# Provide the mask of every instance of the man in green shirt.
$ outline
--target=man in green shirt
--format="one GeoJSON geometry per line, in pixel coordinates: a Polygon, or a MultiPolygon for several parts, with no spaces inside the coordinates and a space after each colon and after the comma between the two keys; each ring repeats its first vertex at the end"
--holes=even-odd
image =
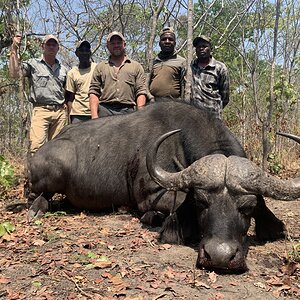
{"type": "Polygon", "coordinates": [[[126,55],[125,50],[126,44],[124,36],[120,33],[115,31],[108,35],[107,40],[107,47],[110,53],[109,60],[100,62],[96,67],[91,82],[89,92],[89,99],[92,119],[107,116],[119,114],[124,114],[132,112],[144,106],[146,102],[146,96],[145,75],[142,66],[137,62],[131,59],[126,55]]]}
{"type": "Polygon", "coordinates": [[[159,46],[160,44],[161,51],[155,59],[153,63],[153,67],[152,71],[150,75],[149,88],[150,94],[155,97],[155,101],[177,100],[184,97],[185,80],[186,68],[186,60],[182,57],[176,53],[175,49],[176,43],[176,37],[173,28],[169,27],[165,27],[161,32],[159,46]]]}

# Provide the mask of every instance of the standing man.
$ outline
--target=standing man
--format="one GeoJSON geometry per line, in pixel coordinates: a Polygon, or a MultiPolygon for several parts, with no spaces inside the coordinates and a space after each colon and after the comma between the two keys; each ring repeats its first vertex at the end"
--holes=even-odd
{"type": "Polygon", "coordinates": [[[19,59],[18,52],[21,42],[21,35],[16,35],[13,40],[9,64],[9,70],[12,77],[16,78],[20,76],[24,76],[29,78],[30,90],[29,100],[33,105],[30,133],[30,151],[32,155],[47,141],[53,139],[61,130],[65,125],[67,121],[67,116],[64,96],[65,92],[64,88],[66,80],[67,70],[56,58],[59,48],[59,42],[56,36],[52,35],[48,35],[43,39],[42,48],[43,53],[41,57],[37,59],[33,58],[21,64],[19,59]]]}
{"type": "Polygon", "coordinates": [[[149,88],[151,95],[155,96],[155,101],[162,101],[171,99],[176,100],[179,98],[183,98],[184,94],[185,83],[186,65],[186,60],[182,57],[176,53],[175,49],[176,43],[176,37],[173,28],[167,27],[161,31],[159,44],[161,51],[155,59],[153,63],[153,67],[150,76],[149,88]]]}
{"type": "Polygon", "coordinates": [[[210,38],[202,35],[193,39],[193,45],[196,49],[197,58],[191,63],[193,81],[192,84],[192,98],[191,102],[194,106],[212,111],[220,119],[222,111],[229,101],[229,77],[227,68],[224,63],[221,62],[214,59],[211,54],[212,47],[210,38]]]}
{"type": "Polygon", "coordinates": [[[84,121],[91,119],[91,114],[89,104],[89,98],[88,93],[91,80],[94,70],[97,64],[91,61],[91,44],[87,41],[83,41],[78,44],[76,48],[75,53],[79,60],[79,65],[74,67],[69,71],[67,75],[66,92],[66,99],[70,116],[71,123],[76,123],[84,121]]]}
{"type": "Polygon", "coordinates": [[[110,53],[110,55],[107,61],[103,61],[96,66],[91,82],[89,92],[89,99],[92,119],[107,116],[119,114],[124,114],[132,112],[144,106],[146,102],[146,96],[145,75],[142,66],[137,62],[127,57],[125,50],[126,44],[124,36],[120,33],[115,31],[108,35],[107,40],[107,47],[110,53]]]}

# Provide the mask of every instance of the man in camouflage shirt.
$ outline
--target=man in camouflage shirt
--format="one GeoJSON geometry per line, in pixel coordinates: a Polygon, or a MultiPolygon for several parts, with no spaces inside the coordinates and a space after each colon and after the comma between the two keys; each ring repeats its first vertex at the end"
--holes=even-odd
{"type": "Polygon", "coordinates": [[[193,81],[192,82],[192,98],[191,102],[195,107],[209,110],[219,118],[221,118],[222,111],[229,101],[229,77],[227,68],[224,63],[218,61],[211,56],[212,47],[210,38],[202,35],[193,39],[193,45],[196,49],[197,58],[191,63],[193,81]]]}

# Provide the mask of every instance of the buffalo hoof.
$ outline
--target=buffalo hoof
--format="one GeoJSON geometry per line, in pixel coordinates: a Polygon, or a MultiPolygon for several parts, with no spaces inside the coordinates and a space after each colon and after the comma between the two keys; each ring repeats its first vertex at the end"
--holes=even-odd
{"type": "Polygon", "coordinates": [[[162,213],[158,211],[148,211],[150,212],[146,212],[141,218],[141,222],[147,225],[153,226],[154,227],[158,227],[162,226],[162,224],[165,218],[165,215],[162,213]]]}
{"type": "Polygon", "coordinates": [[[40,195],[39,197],[35,199],[29,209],[27,217],[29,221],[40,218],[47,212],[49,208],[49,204],[47,200],[42,196],[40,195]]]}

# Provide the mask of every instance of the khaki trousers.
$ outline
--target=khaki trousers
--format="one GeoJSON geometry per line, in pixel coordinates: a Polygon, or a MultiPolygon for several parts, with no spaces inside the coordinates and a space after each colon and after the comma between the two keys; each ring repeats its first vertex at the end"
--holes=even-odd
{"type": "Polygon", "coordinates": [[[44,144],[48,141],[54,138],[62,129],[67,123],[68,118],[67,117],[67,111],[64,107],[56,108],[52,108],[49,106],[45,107],[39,106],[33,108],[31,123],[30,134],[30,151],[32,155],[44,144]]]}

